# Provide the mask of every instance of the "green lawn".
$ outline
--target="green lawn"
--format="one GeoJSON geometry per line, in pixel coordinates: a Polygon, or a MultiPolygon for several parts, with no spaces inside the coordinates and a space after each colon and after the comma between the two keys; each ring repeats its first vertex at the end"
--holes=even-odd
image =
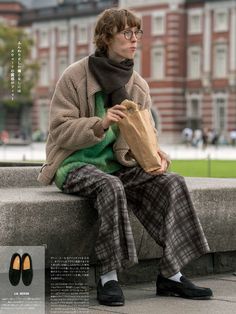
{"type": "Polygon", "coordinates": [[[176,172],[184,176],[197,177],[205,177],[232,178],[236,178],[236,161],[220,160],[209,160],[211,161],[205,160],[172,160],[172,165],[171,163],[170,171],[176,172]]]}

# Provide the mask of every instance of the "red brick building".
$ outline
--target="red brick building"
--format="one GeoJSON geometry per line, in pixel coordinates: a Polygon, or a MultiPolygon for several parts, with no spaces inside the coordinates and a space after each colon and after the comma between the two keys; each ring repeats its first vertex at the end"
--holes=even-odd
{"type": "Polygon", "coordinates": [[[157,108],[159,115],[159,129],[163,142],[179,142],[181,138],[181,131],[186,125],[194,129],[204,127],[215,129],[218,133],[225,134],[236,127],[236,0],[150,0],[142,1],[122,0],[118,1],[106,0],[94,1],[64,0],[63,4],[53,7],[29,10],[22,13],[19,25],[29,28],[35,43],[35,47],[32,52],[32,57],[40,62],[41,67],[40,80],[35,95],[35,104],[32,112],[33,128],[46,132],[48,123],[48,110],[51,97],[57,80],[66,67],[73,62],[93,52],[92,35],[97,14],[108,7],[115,6],[130,7],[141,17],[144,34],[135,58],[135,68],[149,82],[153,104],[157,108]]]}
{"type": "Polygon", "coordinates": [[[236,128],[236,1],[198,0],[180,0],[166,1],[162,0],[156,1],[152,0],[140,1],[135,1],[123,0],[120,5],[130,7],[140,14],[142,18],[145,37],[142,42],[137,60],[140,64],[140,71],[148,82],[151,89],[153,104],[158,110],[160,118],[160,129],[163,139],[170,142],[179,141],[181,130],[186,126],[193,128],[204,128],[215,129],[218,133],[227,135],[229,131],[236,128]]]}
{"type": "Polygon", "coordinates": [[[1,3],[0,1],[0,22],[3,22],[11,26],[15,26],[17,25],[21,15],[22,11],[26,9],[25,6],[18,2],[17,1],[7,2],[2,1],[1,3]]]}

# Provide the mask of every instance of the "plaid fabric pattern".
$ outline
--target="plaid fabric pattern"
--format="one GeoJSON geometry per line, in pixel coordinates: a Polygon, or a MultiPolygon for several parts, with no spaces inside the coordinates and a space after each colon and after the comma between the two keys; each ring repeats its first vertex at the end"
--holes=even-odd
{"type": "Polygon", "coordinates": [[[200,223],[193,206],[184,178],[176,173],[165,173],[161,175],[152,175],[145,172],[141,167],[125,167],[111,175],[103,172],[92,165],[87,165],[70,172],[63,187],[63,192],[68,193],[78,193],[78,195],[87,197],[94,198],[94,207],[98,210],[99,228],[99,233],[95,245],[95,251],[100,266],[99,271],[100,275],[115,269],[121,270],[131,266],[138,262],[135,246],[128,213],[128,208],[131,209],[150,235],[163,249],[163,255],[159,264],[159,269],[163,276],[169,277],[180,271],[182,267],[192,260],[210,251],[209,247],[200,223]]]}

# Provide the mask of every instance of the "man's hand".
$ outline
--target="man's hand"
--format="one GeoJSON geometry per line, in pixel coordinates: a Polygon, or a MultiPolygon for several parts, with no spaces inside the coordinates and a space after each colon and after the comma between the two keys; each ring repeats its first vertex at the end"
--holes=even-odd
{"type": "Polygon", "coordinates": [[[161,157],[161,167],[158,171],[161,173],[167,172],[166,171],[168,167],[167,160],[161,157]]]}
{"type": "Polygon", "coordinates": [[[102,123],[103,129],[107,129],[112,123],[117,122],[126,116],[126,114],[122,111],[126,110],[126,107],[123,105],[116,105],[111,108],[108,109],[105,117],[103,118],[102,123]]]}
{"type": "Polygon", "coordinates": [[[170,162],[170,161],[167,157],[167,155],[163,152],[159,150],[158,153],[161,158],[161,168],[155,171],[152,171],[151,174],[158,175],[162,174],[166,172],[169,166],[170,162]]]}
{"type": "Polygon", "coordinates": [[[167,155],[163,152],[162,151],[158,151],[159,156],[160,154],[161,160],[161,170],[162,168],[164,173],[166,170],[167,170],[170,163],[170,160],[167,159],[167,155]]]}

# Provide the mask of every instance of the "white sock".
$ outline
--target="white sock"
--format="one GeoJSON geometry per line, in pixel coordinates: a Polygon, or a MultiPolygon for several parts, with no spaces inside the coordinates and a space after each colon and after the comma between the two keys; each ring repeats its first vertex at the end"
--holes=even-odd
{"type": "Polygon", "coordinates": [[[181,275],[182,276],[181,272],[179,272],[174,275],[168,278],[169,279],[174,281],[181,282],[180,279],[181,275]]]}
{"type": "Polygon", "coordinates": [[[100,276],[102,284],[103,287],[105,283],[111,280],[113,280],[118,281],[117,274],[116,270],[113,270],[105,274],[100,276]]]}

